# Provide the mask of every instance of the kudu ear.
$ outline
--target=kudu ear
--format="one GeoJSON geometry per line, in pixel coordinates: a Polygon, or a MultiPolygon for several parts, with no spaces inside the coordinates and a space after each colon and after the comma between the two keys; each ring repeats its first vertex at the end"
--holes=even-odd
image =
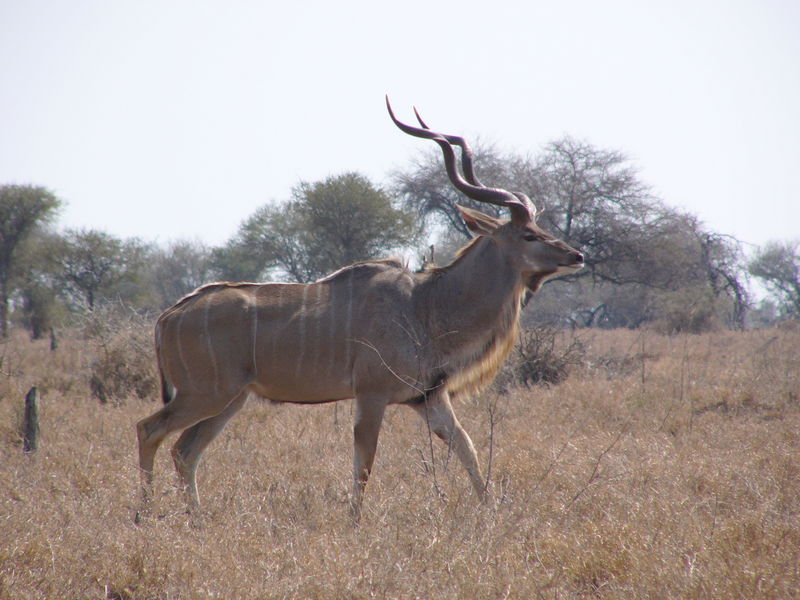
{"type": "Polygon", "coordinates": [[[500,220],[473,209],[456,204],[456,207],[460,213],[470,231],[477,235],[491,235],[501,224],[500,220]]]}

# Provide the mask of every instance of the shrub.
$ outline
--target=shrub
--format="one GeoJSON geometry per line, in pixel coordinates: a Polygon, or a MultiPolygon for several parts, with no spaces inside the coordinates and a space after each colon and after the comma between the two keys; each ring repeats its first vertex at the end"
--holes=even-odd
{"type": "Polygon", "coordinates": [[[91,362],[90,388],[92,393],[101,403],[112,402],[119,402],[131,396],[141,399],[154,398],[158,388],[158,378],[155,366],[151,333],[150,319],[122,305],[117,304],[103,307],[85,315],[82,331],[84,337],[96,349],[96,358],[91,362]]]}
{"type": "Polygon", "coordinates": [[[688,287],[674,291],[662,293],[656,301],[656,314],[662,315],[654,323],[654,329],[660,334],[691,333],[697,334],[714,331],[721,329],[720,315],[722,311],[721,299],[715,298],[706,288],[696,287],[688,287]]]}
{"type": "Polygon", "coordinates": [[[584,362],[586,351],[583,343],[579,338],[572,336],[567,343],[566,336],[560,328],[550,325],[541,325],[522,330],[514,350],[500,374],[497,383],[498,388],[504,391],[513,383],[522,384],[528,387],[537,384],[558,384],[566,378],[571,368],[584,362]]]}

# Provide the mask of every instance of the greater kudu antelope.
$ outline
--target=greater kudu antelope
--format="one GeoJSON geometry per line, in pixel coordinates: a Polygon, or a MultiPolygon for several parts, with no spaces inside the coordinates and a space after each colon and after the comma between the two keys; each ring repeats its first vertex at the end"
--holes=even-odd
{"type": "Polygon", "coordinates": [[[250,393],[277,402],[312,404],[355,398],[352,512],[359,519],[363,492],[373,464],[382,418],[388,404],[407,404],[426,420],[434,433],[450,445],[463,464],[479,497],[486,492],[474,445],[454,415],[451,397],[475,391],[491,381],[516,340],[521,298],[526,289],[536,291],[548,277],[577,270],[584,264],[582,254],[541,230],[535,223],[535,208],[525,194],[486,187],[474,176],[471,151],[462,138],[432,132],[418,116],[421,127],[408,126],[396,119],[387,100],[388,111],[396,126],[410,135],[432,140],[441,147],[447,172],[455,187],[472,199],[507,207],[512,219],[503,221],[469,208],[457,207],[475,237],[450,265],[414,274],[393,259],[352,264],[312,284],[252,283],[215,283],[199,288],[159,316],[154,333],[165,407],[136,424],[145,507],[151,497],[154,454],[167,434],[183,431],[171,450],[191,511],[198,507],[195,472],[203,450],[244,405],[250,393]],[[458,171],[453,144],[461,147],[463,176],[458,171]]]}

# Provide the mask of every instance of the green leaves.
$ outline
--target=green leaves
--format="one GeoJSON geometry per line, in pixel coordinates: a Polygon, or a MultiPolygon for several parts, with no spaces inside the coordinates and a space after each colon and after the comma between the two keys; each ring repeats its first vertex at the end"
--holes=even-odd
{"type": "Polygon", "coordinates": [[[352,262],[383,257],[408,245],[414,240],[414,223],[410,216],[394,208],[388,194],[376,187],[365,176],[352,172],[311,183],[302,183],[294,188],[291,201],[262,206],[242,224],[237,234],[226,246],[215,253],[216,265],[225,277],[231,279],[261,279],[272,277],[303,282],[313,281],[352,262]]]}
{"type": "Polygon", "coordinates": [[[788,241],[784,242],[772,241],[759,249],[749,264],[749,272],[754,276],[761,279],[778,300],[780,311],[789,316],[800,317],[800,241],[788,241]]]}
{"type": "Polygon", "coordinates": [[[9,297],[11,293],[10,282],[15,266],[16,257],[20,244],[31,234],[38,224],[46,222],[59,208],[60,202],[53,193],[43,187],[26,185],[1,185],[0,190],[0,337],[7,337],[8,330],[9,297]]]}

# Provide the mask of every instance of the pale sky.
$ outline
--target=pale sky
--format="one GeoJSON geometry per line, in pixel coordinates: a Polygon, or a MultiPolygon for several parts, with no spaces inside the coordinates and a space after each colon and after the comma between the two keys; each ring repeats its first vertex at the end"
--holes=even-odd
{"type": "Polygon", "coordinates": [[[433,128],[494,143],[500,149],[535,154],[549,141],[567,134],[602,148],[622,151],[640,171],[640,176],[667,204],[694,212],[712,229],[754,243],[800,237],[800,2],[792,0],[654,2],[638,1],[357,1],[0,0],[0,182],[48,186],[67,204],[57,223],[62,227],[90,227],[150,241],[197,239],[212,245],[223,243],[260,204],[289,197],[294,184],[354,170],[383,185],[392,169],[404,167],[427,143],[399,133],[387,117],[383,97],[388,92],[399,118],[411,121],[415,104],[433,128]]]}

